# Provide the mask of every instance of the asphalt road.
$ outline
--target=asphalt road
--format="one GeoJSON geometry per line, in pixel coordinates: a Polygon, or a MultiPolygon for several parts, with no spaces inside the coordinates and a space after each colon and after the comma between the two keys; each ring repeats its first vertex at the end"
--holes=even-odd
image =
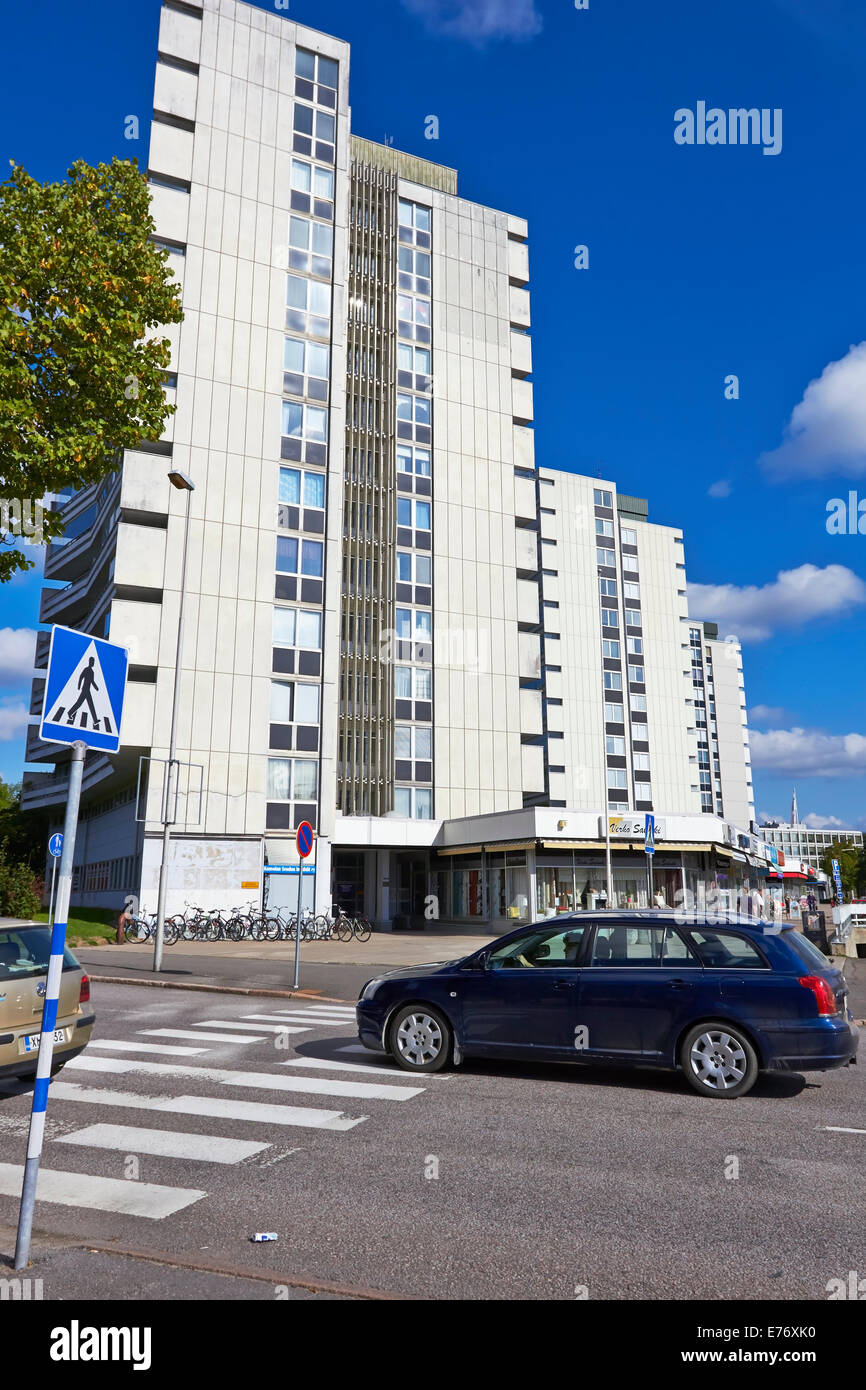
{"type": "MultiPolygon", "coordinates": [[[[320,1004],[105,985],[94,990],[98,1017],[94,1043],[51,1084],[41,1198],[37,1205],[33,1277],[43,1278],[43,1298],[364,1298],[375,1292],[413,1298],[574,1299],[584,1287],[590,1299],[825,1299],[828,1280],[866,1271],[862,1213],[866,1134],[832,1132],[827,1126],[866,1130],[866,1067],[826,1074],[762,1078],[751,1096],[735,1102],[704,1100],[676,1076],[650,1072],[475,1063],[419,1080],[352,1049],[356,1044],[350,1002],[342,1013],[320,1004]],[[275,1243],[250,1244],[255,1231],[277,1232],[275,1243]],[[280,1019],[301,1031],[279,1038],[280,1019]]],[[[30,1103],[29,1087],[0,1084],[0,1252],[11,1254],[30,1103]]]]}

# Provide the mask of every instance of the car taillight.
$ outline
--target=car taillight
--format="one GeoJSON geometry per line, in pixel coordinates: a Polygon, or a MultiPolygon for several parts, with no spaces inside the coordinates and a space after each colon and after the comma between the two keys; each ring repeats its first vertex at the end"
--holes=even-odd
{"type": "Polygon", "coordinates": [[[824,978],[815,976],[808,976],[799,978],[799,984],[812,991],[816,998],[819,1016],[828,1016],[835,1015],[838,1011],[834,993],[830,985],[824,978]]]}
{"type": "Polygon", "coordinates": [[[82,977],[80,985],[79,1004],[89,1002],[91,997],[89,977],[84,973],[82,977]]]}

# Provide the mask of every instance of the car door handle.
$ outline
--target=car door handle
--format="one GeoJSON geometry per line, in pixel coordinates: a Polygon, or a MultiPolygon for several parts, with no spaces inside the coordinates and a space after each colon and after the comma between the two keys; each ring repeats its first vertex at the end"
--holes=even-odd
{"type": "Polygon", "coordinates": [[[566,980],[558,980],[554,982],[553,988],[556,990],[572,990],[575,986],[576,981],[566,980]]]}
{"type": "Polygon", "coordinates": [[[692,982],[681,978],[675,978],[669,982],[669,988],[673,990],[681,990],[690,987],[692,982]]]}

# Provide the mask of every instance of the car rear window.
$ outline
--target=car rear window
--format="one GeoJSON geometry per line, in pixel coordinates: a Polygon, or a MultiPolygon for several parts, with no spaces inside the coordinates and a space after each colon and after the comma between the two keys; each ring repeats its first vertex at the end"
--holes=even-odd
{"type": "MultiPolygon", "coordinates": [[[[43,974],[47,972],[50,953],[51,932],[47,926],[0,929],[0,982],[8,980],[43,974]]],[[[63,971],[80,968],[79,964],[67,947],[64,953],[63,971]]]]}
{"type": "Polygon", "coordinates": [[[758,969],[768,968],[764,959],[754,944],[746,938],[731,932],[694,929],[689,934],[689,938],[705,968],[758,969]]]}
{"type": "Polygon", "coordinates": [[[796,953],[806,965],[826,971],[831,964],[830,960],[823,954],[819,948],[801,933],[792,928],[784,933],[783,939],[796,953]]]}

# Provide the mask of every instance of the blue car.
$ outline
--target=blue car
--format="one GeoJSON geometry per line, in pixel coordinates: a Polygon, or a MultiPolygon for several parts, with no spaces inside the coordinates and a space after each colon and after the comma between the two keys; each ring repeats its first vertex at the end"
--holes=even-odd
{"type": "Polygon", "coordinates": [[[359,1039],[369,1049],[390,1054],[401,1067],[413,1073],[435,1072],[466,1057],[649,1065],[681,1070],[695,1090],[706,1096],[733,1098],[748,1093],[761,1070],[829,1070],[855,1061],[859,1037],[847,1004],[847,986],[842,972],[798,931],[744,917],[705,917],[660,911],[579,913],[518,929],[462,959],[392,971],[364,984],[356,1007],[359,1039]]]}

